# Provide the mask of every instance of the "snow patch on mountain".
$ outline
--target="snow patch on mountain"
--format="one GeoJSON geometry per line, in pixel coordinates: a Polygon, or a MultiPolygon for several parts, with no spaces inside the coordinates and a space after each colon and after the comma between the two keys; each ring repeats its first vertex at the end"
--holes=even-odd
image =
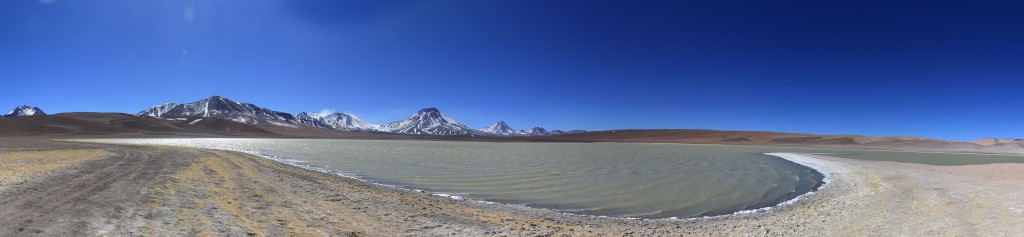
{"type": "Polygon", "coordinates": [[[252,104],[236,102],[229,99],[218,96],[214,96],[209,98],[186,104],[167,103],[155,106],[140,112],[136,115],[160,118],[217,118],[228,119],[243,123],[255,124],[262,123],[277,122],[272,124],[289,123],[294,124],[298,123],[291,114],[271,110],[257,106],[252,104]]]}
{"type": "Polygon", "coordinates": [[[137,114],[137,116],[145,116],[158,118],[162,118],[165,113],[179,105],[176,103],[165,103],[163,104],[157,105],[142,111],[137,114]]]}
{"type": "Polygon", "coordinates": [[[377,131],[380,125],[368,123],[359,118],[354,115],[347,113],[341,113],[337,112],[328,114],[311,112],[303,112],[296,115],[295,116],[299,124],[316,127],[328,128],[338,130],[367,131],[377,131]]]}
{"type": "Polygon", "coordinates": [[[547,130],[549,129],[544,129],[544,127],[536,127],[527,129],[521,130],[519,130],[519,134],[526,135],[549,135],[552,133],[547,130]]]}
{"type": "Polygon", "coordinates": [[[408,134],[448,135],[473,135],[481,132],[470,128],[444,115],[437,108],[426,108],[421,110],[409,117],[403,120],[381,125],[379,131],[408,134]]]}
{"type": "Polygon", "coordinates": [[[518,131],[515,130],[509,126],[505,121],[499,121],[494,124],[480,130],[482,132],[497,135],[509,136],[512,135],[517,135],[518,131]]]}
{"type": "Polygon", "coordinates": [[[18,106],[2,116],[4,117],[8,117],[29,116],[39,116],[46,115],[42,110],[37,107],[26,105],[21,105],[23,106],[18,106]]]}

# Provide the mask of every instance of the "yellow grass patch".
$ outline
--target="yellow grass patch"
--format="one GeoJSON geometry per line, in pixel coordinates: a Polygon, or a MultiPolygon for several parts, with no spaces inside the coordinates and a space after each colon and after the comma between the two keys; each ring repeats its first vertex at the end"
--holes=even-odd
{"type": "Polygon", "coordinates": [[[202,236],[219,235],[213,232],[219,226],[231,226],[240,228],[249,234],[259,236],[268,236],[267,229],[272,226],[287,236],[324,236],[328,234],[317,232],[307,218],[299,217],[296,213],[298,208],[289,208],[282,204],[281,198],[302,199],[289,192],[276,193],[271,191],[286,189],[286,187],[266,187],[280,185],[268,179],[252,164],[248,164],[246,160],[232,154],[215,151],[208,151],[187,168],[172,176],[172,181],[156,192],[161,196],[151,202],[151,207],[173,210],[173,216],[176,220],[174,226],[158,233],[184,233],[189,235],[202,236]],[[285,226],[279,223],[290,223],[285,226]]]}
{"type": "Polygon", "coordinates": [[[23,183],[32,179],[41,177],[52,174],[66,167],[86,161],[98,159],[110,155],[107,151],[99,149],[73,149],[71,150],[29,151],[6,152],[0,153],[0,188],[23,183]]]}

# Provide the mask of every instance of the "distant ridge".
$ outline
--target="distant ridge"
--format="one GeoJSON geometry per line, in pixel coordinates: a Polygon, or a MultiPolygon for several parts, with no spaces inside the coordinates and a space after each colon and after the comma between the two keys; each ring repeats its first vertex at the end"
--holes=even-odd
{"type": "Polygon", "coordinates": [[[971,143],[979,145],[986,146],[1004,145],[1009,144],[1024,145],[1024,139],[997,138],[981,138],[983,139],[978,139],[971,142],[971,143]]]}

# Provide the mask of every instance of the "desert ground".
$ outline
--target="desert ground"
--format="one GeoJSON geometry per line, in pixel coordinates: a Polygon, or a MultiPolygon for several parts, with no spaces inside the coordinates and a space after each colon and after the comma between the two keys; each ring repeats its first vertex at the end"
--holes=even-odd
{"type": "Polygon", "coordinates": [[[334,175],[306,170],[242,153],[176,147],[115,145],[66,142],[36,137],[0,137],[0,228],[1,236],[432,236],[670,236],[693,235],[726,236],[838,236],[860,235],[881,236],[903,235],[926,236],[1013,236],[1024,231],[1024,164],[995,164],[960,166],[938,166],[857,160],[805,154],[774,154],[824,172],[830,181],[818,191],[805,195],[788,204],[742,214],[680,220],[645,220],[568,215],[555,211],[440,197],[418,192],[384,187],[334,175]]]}

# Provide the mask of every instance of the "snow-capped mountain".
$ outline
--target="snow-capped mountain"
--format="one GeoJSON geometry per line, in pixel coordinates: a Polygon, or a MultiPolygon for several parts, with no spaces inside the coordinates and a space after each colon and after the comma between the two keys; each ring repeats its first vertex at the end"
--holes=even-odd
{"type": "Polygon", "coordinates": [[[218,96],[214,96],[209,98],[186,104],[167,103],[155,106],[140,112],[136,115],[160,118],[217,118],[230,119],[238,122],[254,124],[261,123],[270,123],[274,124],[285,123],[297,124],[297,120],[290,114],[271,110],[257,106],[252,104],[236,102],[229,99],[218,96]]]}
{"type": "Polygon", "coordinates": [[[324,116],[319,113],[313,112],[302,112],[295,115],[294,116],[298,122],[300,124],[313,127],[329,127],[323,120],[324,116]]]}
{"type": "MultiPolygon", "coordinates": [[[[537,127],[526,130],[514,130],[502,120],[489,127],[479,130],[472,129],[444,115],[435,108],[425,108],[403,120],[381,125],[369,123],[351,114],[345,113],[335,113],[325,114],[310,112],[305,112],[294,115],[264,108],[248,103],[240,103],[218,96],[208,98],[187,104],[168,103],[157,105],[140,112],[136,116],[142,116],[169,119],[186,119],[215,118],[228,119],[243,123],[256,124],[271,124],[289,127],[296,127],[300,125],[338,130],[359,131],[374,131],[407,134],[440,135],[486,135],[519,136],[552,135],[547,130],[537,127]]],[[[8,114],[43,114],[38,108],[30,107],[36,111],[17,112],[24,111],[23,106],[8,114]]]]}
{"type": "Polygon", "coordinates": [[[488,127],[484,128],[480,130],[481,132],[493,134],[498,135],[515,135],[519,132],[512,128],[503,121],[499,121],[494,124],[488,127]]]}
{"type": "Polygon", "coordinates": [[[29,116],[33,116],[46,115],[42,110],[37,107],[30,106],[26,105],[22,105],[15,108],[9,112],[3,115],[3,117],[8,117],[29,116]]]}
{"type": "Polygon", "coordinates": [[[163,104],[157,105],[149,108],[135,115],[139,116],[143,116],[154,117],[158,118],[161,117],[171,109],[180,106],[176,103],[165,103],[163,104]]]}
{"type": "Polygon", "coordinates": [[[303,112],[294,116],[300,124],[316,127],[328,128],[338,130],[372,131],[376,131],[381,125],[371,124],[364,121],[354,115],[347,113],[339,113],[323,114],[312,112],[303,112]]]}
{"type": "Polygon", "coordinates": [[[535,127],[533,128],[524,130],[520,130],[519,133],[521,135],[535,136],[542,135],[548,135],[552,134],[545,129],[541,127],[535,127]]]}
{"type": "Polygon", "coordinates": [[[435,108],[426,108],[419,111],[415,114],[403,120],[395,122],[384,124],[380,126],[380,131],[396,133],[413,134],[446,135],[464,135],[477,134],[479,132],[464,125],[444,115],[435,108]]]}

